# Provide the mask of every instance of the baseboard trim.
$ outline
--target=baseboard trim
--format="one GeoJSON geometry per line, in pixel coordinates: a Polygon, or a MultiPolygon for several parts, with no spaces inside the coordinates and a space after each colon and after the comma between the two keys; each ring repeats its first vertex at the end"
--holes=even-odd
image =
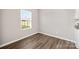
{"type": "MultiPolygon", "coordinates": [[[[21,38],[13,41],[11,41],[7,43],[0,45],[0,48],[8,45],[18,41],[30,36],[31,36],[38,33],[38,32],[36,33],[34,33],[21,38]]],[[[39,33],[44,34],[49,36],[58,38],[64,40],[70,41],[76,44],[76,42],[77,41],[69,40],[69,39],[58,36],[53,35],[42,32],[39,32],[39,33]]],[[[76,45],[76,46],[77,46],[78,45],[76,45]]],[[[78,47],[79,49],[79,46],[78,47]]]]}
{"type": "Polygon", "coordinates": [[[18,41],[30,36],[35,35],[33,34],[37,34],[38,33],[34,33],[29,35],[28,35],[19,39],[12,41],[9,42],[4,44],[0,45],[0,48],[8,45],[18,41]]]}
{"type": "Polygon", "coordinates": [[[53,37],[54,37],[64,40],[70,41],[74,43],[75,43],[77,42],[66,38],[65,38],[58,36],[49,34],[42,32],[38,32],[40,33],[53,37]]]}

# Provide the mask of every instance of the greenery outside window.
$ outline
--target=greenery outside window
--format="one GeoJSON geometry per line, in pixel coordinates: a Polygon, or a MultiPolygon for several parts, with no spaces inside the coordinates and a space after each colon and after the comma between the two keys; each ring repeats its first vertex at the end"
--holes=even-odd
{"type": "Polygon", "coordinates": [[[21,20],[21,28],[24,29],[28,29],[32,28],[32,12],[24,9],[22,9],[20,10],[21,20]]]}

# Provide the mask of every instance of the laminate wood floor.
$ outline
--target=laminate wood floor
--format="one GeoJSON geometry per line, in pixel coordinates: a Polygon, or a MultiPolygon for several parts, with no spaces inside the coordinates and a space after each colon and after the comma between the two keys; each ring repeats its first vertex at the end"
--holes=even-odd
{"type": "Polygon", "coordinates": [[[8,45],[0,48],[1,49],[76,49],[75,44],[69,41],[64,40],[53,37],[46,35],[38,33],[36,34],[31,36],[23,39],[14,43],[8,45]]]}

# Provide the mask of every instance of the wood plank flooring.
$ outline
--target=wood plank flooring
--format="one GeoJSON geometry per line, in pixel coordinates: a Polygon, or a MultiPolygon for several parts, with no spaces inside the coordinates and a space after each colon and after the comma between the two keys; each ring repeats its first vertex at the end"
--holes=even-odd
{"type": "Polygon", "coordinates": [[[31,36],[23,39],[14,43],[8,45],[0,48],[1,49],[76,49],[75,44],[69,41],[64,40],[53,37],[39,33],[36,34],[31,36]]]}

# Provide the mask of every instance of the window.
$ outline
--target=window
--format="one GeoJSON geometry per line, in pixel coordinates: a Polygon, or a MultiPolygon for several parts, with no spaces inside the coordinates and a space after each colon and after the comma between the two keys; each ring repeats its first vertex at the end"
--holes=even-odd
{"type": "Polygon", "coordinates": [[[32,12],[24,9],[22,9],[21,11],[20,9],[21,21],[21,28],[24,29],[28,29],[32,28],[32,12]]]}

